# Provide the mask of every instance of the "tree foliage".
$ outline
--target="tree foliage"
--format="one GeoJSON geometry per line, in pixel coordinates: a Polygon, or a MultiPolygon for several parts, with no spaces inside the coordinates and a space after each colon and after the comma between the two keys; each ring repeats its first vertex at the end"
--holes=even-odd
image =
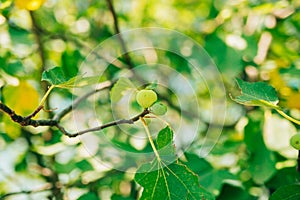
{"type": "Polygon", "coordinates": [[[286,1],[222,1],[216,0],[194,1],[119,1],[107,1],[0,0],[0,7],[0,199],[127,199],[208,199],[233,200],[268,199],[275,200],[299,198],[300,163],[300,153],[290,145],[290,138],[299,133],[300,117],[300,68],[299,61],[300,5],[296,0],[286,1]],[[158,96],[155,105],[143,101],[144,109],[136,100],[136,94],[145,89],[158,96]]]}

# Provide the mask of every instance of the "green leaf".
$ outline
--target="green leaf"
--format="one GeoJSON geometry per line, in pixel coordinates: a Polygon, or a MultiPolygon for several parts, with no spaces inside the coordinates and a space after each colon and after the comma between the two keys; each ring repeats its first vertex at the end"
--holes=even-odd
{"type": "Polygon", "coordinates": [[[58,86],[57,87],[65,88],[82,87],[95,84],[100,82],[100,78],[99,76],[83,77],[83,75],[80,75],[75,77],[70,79],[70,80],[65,83],[61,84],[58,86]]]}
{"type": "Polygon", "coordinates": [[[164,162],[170,161],[172,162],[176,159],[175,154],[175,147],[173,143],[173,131],[169,128],[171,127],[167,126],[159,132],[156,140],[158,151],[161,158],[164,162]]]}
{"type": "Polygon", "coordinates": [[[245,134],[244,138],[247,148],[248,149],[250,153],[250,157],[248,163],[249,163],[249,167],[248,169],[253,179],[257,184],[261,184],[264,183],[272,177],[272,176],[276,171],[275,165],[276,163],[273,153],[266,148],[262,135],[261,120],[254,121],[250,117],[249,122],[245,128],[244,134],[245,134]]]}
{"type": "Polygon", "coordinates": [[[76,170],[76,164],[74,160],[71,160],[71,161],[65,164],[63,164],[56,162],[54,165],[55,170],[59,173],[62,173],[67,174],[74,170],[75,168],[76,170]]]}
{"type": "Polygon", "coordinates": [[[153,81],[155,82],[149,84],[149,85],[145,87],[145,89],[152,90],[156,89],[158,84],[157,80],[153,81]]]}
{"type": "Polygon", "coordinates": [[[94,193],[90,192],[86,193],[79,197],[78,200],[99,200],[98,196],[94,193]]]}
{"type": "Polygon", "coordinates": [[[135,200],[131,197],[124,197],[120,195],[114,194],[111,196],[111,200],[135,200]]]}
{"type": "Polygon", "coordinates": [[[33,43],[31,37],[30,39],[30,35],[31,33],[29,31],[22,28],[19,28],[15,26],[8,26],[9,29],[8,29],[11,41],[14,43],[12,44],[24,44],[28,46],[32,45],[33,43]]]}
{"type": "Polygon", "coordinates": [[[271,86],[263,82],[258,82],[252,83],[246,82],[240,79],[236,79],[238,85],[241,90],[241,95],[237,96],[231,98],[238,103],[250,106],[266,106],[272,108],[278,109],[279,108],[276,104],[278,103],[278,98],[275,89],[271,86]]]}
{"type": "Polygon", "coordinates": [[[202,186],[208,191],[214,194],[214,195],[218,195],[219,194],[221,190],[223,185],[229,180],[233,181],[237,181],[238,178],[227,170],[219,169],[214,169],[205,159],[201,158],[200,159],[197,155],[185,153],[185,156],[187,160],[186,165],[191,169],[197,174],[199,175],[199,182],[201,186],[202,186]]]}
{"type": "Polygon", "coordinates": [[[213,199],[215,198],[202,187],[200,186],[198,176],[192,171],[184,164],[179,162],[176,158],[175,153],[175,147],[173,143],[173,132],[169,126],[167,126],[159,132],[156,141],[157,149],[159,154],[159,158],[156,158],[153,162],[142,165],[137,171],[135,176],[135,180],[144,188],[141,199],[166,199],[173,200],[190,199],[213,199]]]}
{"type": "Polygon", "coordinates": [[[208,191],[217,195],[219,194],[221,190],[223,185],[229,180],[233,181],[233,180],[237,181],[237,177],[229,172],[230,171],[219,169],[210,169],[212,170],[205,172],[207,173],[199,174],[200,178],[200,184],[208,191]]]}
{"type": "Polygon", "coordinates": [[[243,54],[240,52],[227,45],[216,33],[207,36],[204,48],[209,53],[207,54],[212,55],[212,58],[216,64],[216,65],[221,72],[229,76],[236,76],[242,70],[243,66],[242,59],[243,61],[243,54]]]}
{"type": "Polygon", "coordinates": [[[270,200],[295,200],[300,199],[300,186],[299,184],[295,184],[293,185],[289,185],[283,186],[281,187],[277,190],[271,195],[270,200]]]}
{"type": "Polygon", "coordinates": [[[253,196],[252,196],[243,188],[234,186],[227,184],[226,183],[222,189],[221,193],[218,197],[218,200],[255,200],[258,198],[253,196]]]}
{"type": "Polygon", "coordinates": [[[86,160],[82,160],[78,162],[75,164],[76,167],[83,171],[89,171],[94,169],[92,165],[86,160]]]}
{"type": "Polygon", "coordinates": [[[211,163],[207,162],[204,158],[201,158],[197,155],[189,153],[185,153],[184,155],[185,155],[187,162],[184,163],[191,169],[191,170],[199,175],[201,175],[208,172],[212,170],[214,168],[209,164],[211,163]]]}
{"type": "Polygon", "coordinates": [[[270,179],[266,185],[269,189],[270,188],[276,189],[284,185],[290,185],[296,183],[299,179],[300,181],[300,173],[296,171],[296,166],[292,166],[294,167],[289,167],[278,170],[274,176],[270,179]]]}
{"type": "Polygon", "coordinates": [[[208,200],[214,199],[214,197],[203,188],[199,184],[198,176],[196,175],[189,169],[185,165],[178,163],[173,163],[167,166],[155,160],[151,163],[144,164],[138,169],[134,179],[144,188],[143,194],[142,192],[141,200],[156,199],[164,199],[173,200],[190,199],[199,200],[203,199],[208,200]]]}
{"type": "Polygon", "coordinates": [[[54,67],[54,68],[47,70],[42,73],[42,81],[46,81],[50,83],[52,85],[58,85],[66,82],[72,77],[66,77],[61,67],[54,67]]]}
{"type": "Polygon", "coordinates": [[[132,89],[136,89],[136,88],[132,82],[127,78],[122,77],[116,82],[111,90],[110,94],[111,98],[111,101],[115,103],[121,100],[121,99],[125,94],[126,91],[132,89]]]}
{"type": "Polygon", "coordinates": [[[83,87],[85,86],[94,84],[99,82],[100,77],[98,76],[87,77],[83,77],[83,75],[79,75],[74,77],[67,77],[61,67],[54,67],[54,68],[47,70],[42,73],[42,81],[46,81],[58,88],[66,88],[83,87]]]}
{"type": "Polygon", "coordinates": [[[73,77],[77,75],[78,73],[78,68],[79,64],[78,64],[81,58],[82,58],[79,50],[72,51],[68,50],[67,50],[63,52],[61,60],[62,62],[61,66],[66,76],[73,77]]]}

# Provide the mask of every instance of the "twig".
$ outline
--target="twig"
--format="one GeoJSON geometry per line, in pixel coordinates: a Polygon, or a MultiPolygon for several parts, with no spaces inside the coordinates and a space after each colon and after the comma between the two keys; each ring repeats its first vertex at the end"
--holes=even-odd
{"type": "Polygon", "coordinates": [[[110,81],[106,81],[99,84],[97,89],[93,91],[91,91],[76,99],[73,104],[72,104],[64,109],[60,112],[55,115],[52,119],[35,120],[31,119],[44,107],[42,105],[37,108],[33,113],[25,117],[22,116],[17,114],[10,108],[6,105],[0,101],[0,110],[9,115],[11,119],[15,122],[20,124],[22,126],[32,126],[36,127],[41,126],[55,126],[58,124],[62,117],[63,117],[74,109],[83,101],[90,96],[100,91],[108,88],[111,87],[112,83],[110,81]]]}
{"type": "Polygon", "coordinates": [[[124,40],[120,33],[119,23],[118,20],[117,15],[114,8],[112,0],[106,0],[108,7],[112,15],[114,23],[113,22],[114,26],[115,33],[116,33],[122,49],[123,53],[124,53],[123,56],[130,69],[134,68],[134,66],[128,53],[128,51],[124,40]]]}
{"type": "MultiPolygon", "coordinates": [[[[66,131],[64,127],[59,124],[59,120],[64,116],[71,111],[74,106],[77,107],[79,103],[85,99],[89,96],[95,93],[95,91],[93,91],[88,93],[77,99],[75,103],[65,109],[60,113],[56,115],[53,119],[41,120],[34,120],[30,118],[26,117],[23,117],[17,114],[11,109],[7,106],[1,102],[0,103],[0,110],[1,110],[10,116],[13,121],[18,123],[23,126],[32,126],[36,127],[41,126],[50,126],[50,127],[54,126],[58,128],[63,134],[69,137],[74,137],[90,132],[99,131],[97,130],[102,130],[109,127],[121,124],[132,124],[140,119],[140,118],[145,116],[151,112],[147,109],[146,108],[143,112],[136,116],[129,119],[123,119],[110,122],[97,127],[92,128],[77,132],[78,133],[70,133],[66,131]]],[[[96,90],[97,92],[101,90],[110,86],[111,85],[107,83],[107,85],[103,84],[103,87],[96,90]]]]}
{"type": "MultiPolygon", "coordinates": [[[[35,36],[37,44],[38,44],[38,52],[40,56],[42,65],[40,71],[41,71],[40,75],[45,70],[46,56],[45,58],[44,46],[42,40],[40,36],[40,29],[36,21],[33,11],[30,11],[29,13],[31,18],[32,24],[32,30],[35,36]]],[[[42,83],[43,90],[46,92],[47,88],[47,84],[46,83],[42,83]]]]}
{"type": "Polygon", "coordinates": [[[37,44],[38,44],[38,51],[40,55],[42,63],[41,72],[45,71],[44,70],[45,58],[44,48],[43,43],[40,36],[39,35],[40,31],[38,30],[40,30],[35,18],[33,11],[29,11],[32,23],[32,30],[35,36],[37,44]]]}
{"type": "Polygon", "coordinates": [[[30,119],[36,116],[36,114],[38,114],[40,110],[41,110],[45,107],[42,105],[40,105],[34,112],[29,115],[25,117],[25,121],[26,120],[30,119]]]}
{"type": "Polygon", "coordinates": [[[1,102],[0,103],[0,110],[1,110],[10,116],[10,117],[13,121],[18,123],[23,126],[32,126],[36,127],[41,126],[55,126],[57,123],[57,121],[51,119],[41,120],[34,120],[30,118],[26,117],[23,117],[17,114],[10,108],[1,102]]]}
{"type": "Polygon", "coordinates": [[[74,133],[70,133],[63,128],[60,124],[56,124],[55,126],[65,135],[69,137],[76,137],[80,135],[82,135],[86,133],[91,132],[102,130],[109,127],[114,126],[121,124],[132,124],[137,121],[141,118],[150,113],[148,109],[145,109],[143,112],[136,116],[129,119],[123,119],[110,122],[97,127],[92,128],[81,131],[74,133]]]}

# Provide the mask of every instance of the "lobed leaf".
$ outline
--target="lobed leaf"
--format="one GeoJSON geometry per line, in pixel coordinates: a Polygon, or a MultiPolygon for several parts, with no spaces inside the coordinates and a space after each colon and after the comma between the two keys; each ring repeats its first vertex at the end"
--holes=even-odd
{"type": "MultiPolygon", "coordinates": [[[[17,86],[7,86],[3,88],[3,97],[5,102],[7,106],[14,109],[15,112],[20,115],[25,116],[31,114],[33,110],[35,110],[38,105],[39,95],[36,89],[26,81],[20,81],[19,85],[17,86]]],[[[12,121],[8,115],[4,115],[2,119],[4,123],[5,130],[6,134],[10,136],[12,138],[16,138],[20,136],[21,132],[21,126],[20,126],[12,121]]]]}
{"type": "Polygon", "coordinates": [[[69,89],[67,88],[82,87],[98,83],[100,78],[97,76],[87,77],[83,77],[83,75],[73,76],[75,77],[70,77],[66,76],[62,68],[60,67],[54,67],[54,68],[47,70],[42,73],[42,81],[46,81],[50,83],[52,85],[58,88],[64,88],[69,89]]]}
{"type": "Polygon", "coordinates": [[[173,143],[173,132],[169,126],[167,126],[159,132],[156,140],[158,151],[161,158],[164,162],[173,162],[175,159],[176,161],[175,151],[175,147],[173,143]]]}
{"type": "Polygon", "coordinates": [[[207,200],[214,199],[214,197],[202,187],[200,186],[198,176],[193,172],[184,164],[177,161],[175,153],[175,147],[173,143],[173,132],[169,126],[167,126],[159,132],[156,140],[157,148],[159,154],[159,158],[156,158],[153,162],[142,165],[137,171],[135,177],[135,181],[139,183],[144,189],[141,198],[142,200],[151,199],[163,199],[174,200],[189,199],[200,200],[204,199],[207,200]]]}
{"type": "Polygon", "coordinates": [[[121,100],[121,99],[125,94],[125,92],[131,89],[136,89],[136,88],[132,82],[127,78],[121,77],[114,85],[112,89],[111,90],[110,94],[111,98],[111,101],[115,103],[121,100]]]}
{"type": "Polygon", "coordinates": [[[54,67],[54,68],[47,70],[42,73],[42,81],[46,81],[50,83],[52,85],[58,85],[66,82],[71,78],[66,77],[62,69],[63,68],[58,67],[54,67]]]}
{"type": "Polygon", "coordinates": [[[241,94],[239,96],[231,97],[232,99],[238,103],[250,106],[266,106],[272,108],[278,109],[279,108],[276,104],[279,102],[275,89],[271,86],[263,82],[258,82],[252,83],[246,82],[240,79],[236,79],[238,85],[241,90],[241,94]]]}
{"type": "Polygon", "coordinates": [[[215,198],[203,188],[199,184],[198,176],[196,175],[189,169],[184,164],[178,163],[173,163],[167,166],[166,166],[156,160],[151,163],[143,164],[138,170],[135,176],[135,180],[142,186],[145,188],[140,199],[142,200],[151,199],[156,199],[179,200],[183,199],[202,200],[210,200],[215,198]]]}

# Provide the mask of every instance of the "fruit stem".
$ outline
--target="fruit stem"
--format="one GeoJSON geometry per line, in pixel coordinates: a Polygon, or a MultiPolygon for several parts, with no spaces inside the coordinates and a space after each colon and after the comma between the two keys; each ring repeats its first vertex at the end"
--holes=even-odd
{"type": "Polygon", "coordinates": [[[43,106],[47,98],[52,90],[52,88],[53,90],[55,86],[53,85],[51,85],[48,89],[44,96],[43,97],[38,107],[39,107],[43,106]]]}
{"type": "Polygon", "coordinates": [[[151,146],[153,150],[155,155],[157,158],[158,162],[162,161],[161,160],[161,159],[157,150],[154,143],[153,139],[151,135],[147,124],[143,117],[140,117],[140,121],[141,120],[146,132],[148,138],[151,146]]]}
{"type": "Polygon", "coordinates": [[[150,117],[153,117],[159,120],[171,128],[170,124],[165,120],[162,118],[154,114],[152,114],[154,115],[150,117]]]}
{"type": "Polygon", "coordinates": [[[292,122],[293,122],[298,125],[300,125],[300,121],[293,118],[285,113],[281,110],[280,109],[276,109],[277,112],[285,118],[292,122]]]}

